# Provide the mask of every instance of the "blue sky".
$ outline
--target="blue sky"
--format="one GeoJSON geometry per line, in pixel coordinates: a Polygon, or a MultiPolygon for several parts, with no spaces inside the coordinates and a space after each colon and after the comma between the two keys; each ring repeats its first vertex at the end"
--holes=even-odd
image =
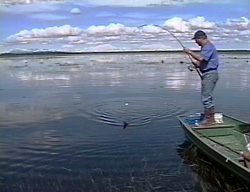
{"type": "Polygon", "coordinates": [[[172,32],[181,40],[184,45],[193,49],[200,49],[191,39],[196,30],[204,30],[207,34],[209,39],[216,45],[218,49],[250,49],[250,27],[249,0],[150,0],[81,0],[75,1],[57,0],[53,1],[33,0],[7,0],[1,3],[0,10],[1,14],[0,21],[1,32],[0,41],[0,52],[44,50],[73,51],[97,51],[120,50],[170,50],[181,49],[180,45],[165,31],[153,25],[156,24],[166,28],[172,32]],[[143,27],[139,26],[147,25],[143,27]]]}

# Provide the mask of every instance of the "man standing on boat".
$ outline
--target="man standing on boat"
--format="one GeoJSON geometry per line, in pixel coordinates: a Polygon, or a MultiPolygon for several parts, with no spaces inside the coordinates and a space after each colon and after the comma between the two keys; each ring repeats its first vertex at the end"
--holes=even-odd
{"type": "Polygon", "coordinates": [[[219,65],[219,58],[215,46],[207,39],[207,35],[202,31],[197,31],[192,39],[194,39],[197,44],[201,47],[201,51],[200,54],[198,54],[194,52],[187,48],[184,48],[184,52],[189,55],[192,61],[196,68],[199,68],[202,74],[201,91],[201,100],[204,107],[204,120],[199,124],[202,125],[207,125],[212,124],[215,122],[214,117],[215,110],[213,100],[213,91],[217,82],[219,78],[217,69],[219,65]]]}

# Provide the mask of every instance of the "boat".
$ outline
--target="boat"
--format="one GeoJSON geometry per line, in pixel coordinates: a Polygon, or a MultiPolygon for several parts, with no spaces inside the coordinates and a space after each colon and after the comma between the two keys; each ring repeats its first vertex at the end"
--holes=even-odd
{"type": "Polygon", "coordinates": [[[246,122],[224,114],[220,113],[215,113],[215,123],[208,126],[200,126],[199,123],[204,117],[200,114],[184,115],[178,116],[180,123],[183,128],[188,139],[200,149],[204,154],[212,159],[218,163],[225,168],[232,172],[237,176],[245,181],[250,183],[250,124],[246,122]]]}

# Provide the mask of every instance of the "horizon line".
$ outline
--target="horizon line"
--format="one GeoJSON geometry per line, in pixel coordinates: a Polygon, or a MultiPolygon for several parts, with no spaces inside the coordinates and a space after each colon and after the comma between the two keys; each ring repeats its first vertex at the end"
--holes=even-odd
{"type": "MultiPolygon", "coordinates": [[[[31,51],[15,52],[8,52],[0,53],[0,57],[5,56],[9,56],[14,55],[18,56],[19,55],[34,55],[53,54],[63,54],[67,55],[74,54],[101,54],[114,53],[112,54],[119,53],[161,53],[174,52],[178,53],[179,52],[183,52],[182,48],[177,50],[118,50],[100,51],[75,51],[69,52],[65,51],[47,50],[42,51],[44,50],[35,51],[31,51]]],[[[219,49],[216,51],[221,52],[250,52],[250,49],[219,49]]],[[[199,52],[201,50],[192,50],[195,52],[199,52]]]]}

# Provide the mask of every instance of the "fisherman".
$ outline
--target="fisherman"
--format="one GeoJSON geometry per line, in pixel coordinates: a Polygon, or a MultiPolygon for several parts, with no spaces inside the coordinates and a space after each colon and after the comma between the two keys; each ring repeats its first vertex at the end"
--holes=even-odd
{"type": "Polygon", "coordinates": [[[194,65],[194,66],[200,70],[202,74],[201,86],[201,100],[204,107],[204,117],[203,121],[198,124],[201,125],[210,125],[215,123],[214,117],[215,111],[215,109],[213,99],[213,92],[219,77],[217,69],[219,65],[219,60],[216,48],[215,47],[207,38],[207,36],[205,32],[201,31],[197,31],[192,39],[194,39],[197,44],[201,47],[201,51],[200,54],[198,54],[194,52],[187,48],[184,48],[184,52],[189,55],[194,65]]]}

